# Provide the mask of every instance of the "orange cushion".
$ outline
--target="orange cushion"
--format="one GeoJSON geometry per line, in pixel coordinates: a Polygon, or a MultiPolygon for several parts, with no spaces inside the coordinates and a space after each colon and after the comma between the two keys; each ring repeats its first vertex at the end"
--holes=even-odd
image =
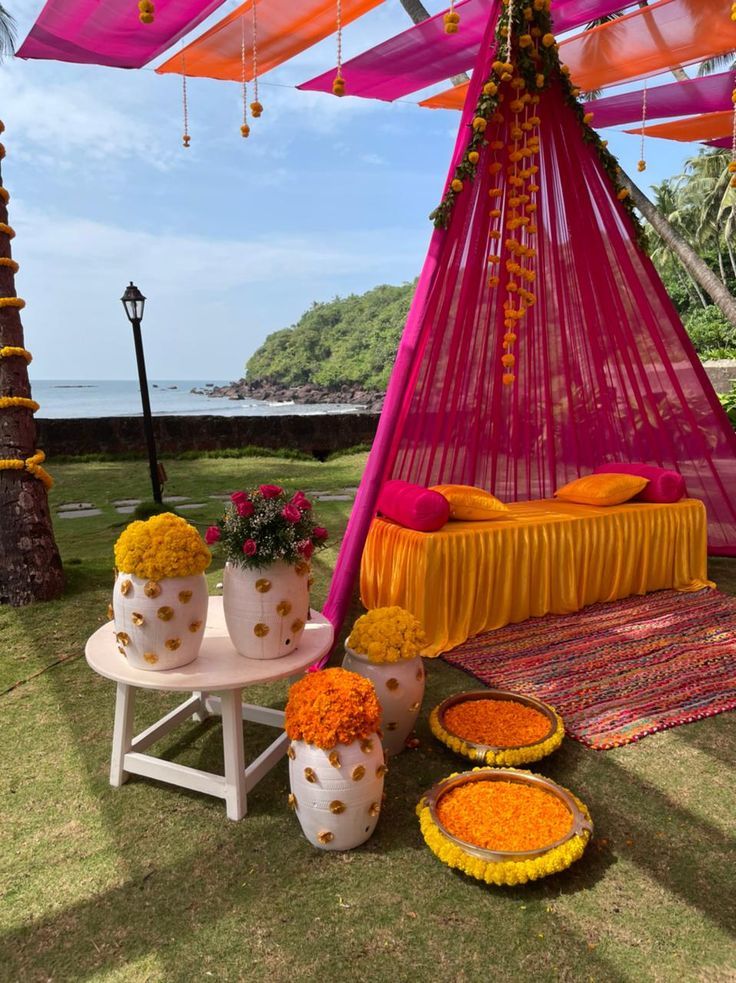
{"type": "Polygon", "coordinates": [[[570,482],[555,492],[555,497],[565,501],[596,506],[612,506],[627,502],[642,491],[648,483],[648,479],[633,475],[616,473],[614,474],[591,474],[570,482]]]}
{"type": "Polygon", "coordinates": [[[477,487],[465,485],[448,485],[433,486],[431,490],[439,493],[447,499],[450,507],[450,519],[462,521],[478,521],[508,518],[509,508],[489,492],[477,487]]]}

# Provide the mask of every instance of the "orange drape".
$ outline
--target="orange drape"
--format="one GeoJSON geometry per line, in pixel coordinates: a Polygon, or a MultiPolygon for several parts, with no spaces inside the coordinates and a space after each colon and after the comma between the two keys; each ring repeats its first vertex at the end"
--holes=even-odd
{"type": "MultiPolygon", "coordinates": [[[[687,142],[702,141],[731,136],[733,124],[733,112],[727,111],[710,113],[669,122],[646,126],[645,133],[649,136],[687,142]]],[[[642,134],[642,128],[625,130],[628,134],[642,134]]]]}
{"type": "Polygon", "coordinates": [[[509,518],[483,522],[450,522],[437,533],[414,532],[384,519],[374,519],[364,550],[361,571],[361,597],[367,609],[398,604],[413,613],[423,624],[429,643],[423,654],[433,656],[459,645],[469,637],[535,616],[571,613],[587,605],[666,588],[692,592],[714,585],[707,580],[707,524],[704,503],[690,498],[671,505],[631,503],[609,507],[591,507],[551,499],[510,504],[509,518]]]}
{"type": "MultiPolygon", "coordinates": [[[[730,6],[726,0],[660,0],[646,8],[639,9],[621,18],[575,36],[560,43],[560,58],[570,67],[572,81],[584,91],[599,89],[622,82],[652,76],[677,66],[687,65],[736,49],[736,23],[729,18],[730,6]]],[[[422,101],[420,105],[429,108],[462,108],[468,85],[462,85],[422,101]]]]}
{"type": "MultiPolygon", "coordinates": [[[[257,44],[259,75],[267,72],[336,31],[336,0],[256,0],[258,21],[257,44]]],[[[159,67],[156,72],[182,74],[184,64],[187,76],[212,78],[222,80],[240,81],[242,77],[241,53],[243,18],[245,22],[246,65],[246,79],[252,80],[252,9],[254,0],[247,1],[159,67]]],[[[342,24],[347,24],[379,5],[384,0],[342,0],[342,24]]]]}

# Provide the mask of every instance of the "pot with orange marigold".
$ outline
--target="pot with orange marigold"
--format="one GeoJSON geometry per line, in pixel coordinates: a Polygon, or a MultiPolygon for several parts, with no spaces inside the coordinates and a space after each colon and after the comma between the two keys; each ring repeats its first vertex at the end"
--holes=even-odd
{"type": "Polygon", "coordinates": [[[132,522],[121,534],[114,547],[116,576],[110,613],[114,618],[118,651],[136,668],[156,671],[178,668],[191,662],[197,657],[202,642],[208,606],[208,592],[204,571],[211,562],[210,552],[195,528],[182,518],[168,512],[143,521],[132,522]]]}
{"type": "Polygon", "coordinates": [[[290,784],[289,806],[295,811],[305,836],[312,845],[320,849],[345,850],[359,846],[372,835],[380,814],[386,768],[378,730],[381,712],[373,683],[357,674],[338,667],[310,673],[291,687],[285,713],[285,729],[291,743],[288,748],[290,784]]]}
{"type": "Polygon", "coordinates": [[[373,681],[382,710],[383,747],[388,754],[396,754],[403,750],[407,738],[413,729],[420,710],[425,688],[425,673],[420,651],[426,646],[426,639],[420,623],[411,613],[397,606],[374,609],[356,620],[346,644],[346,654],[342,662],[345,668],[360,674],[373,681]]]}

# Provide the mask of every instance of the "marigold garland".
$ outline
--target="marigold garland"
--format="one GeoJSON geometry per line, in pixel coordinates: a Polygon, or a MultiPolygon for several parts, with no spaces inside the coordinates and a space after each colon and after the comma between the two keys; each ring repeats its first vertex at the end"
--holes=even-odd
{"type": "Polygon", "coordinates": [[[7,235],[9,239],[13,239],[16,234],[14,229],[9,225],[0,221],[0,233],[7,235]]]}
{"type": "Polygon", "coordinates": [[[513,767],[538,761],[557,750],[564,738],[564,724],[558,714],[550,707],[555,716],[556,726],[552,735],[541,741],[521,748],[493,749],[478,748],[472,743],[449,732],[440,721],[439,707],[435,707],[431,712],[429,719],[430,730],[437,739],[456,753],[474,762],[483,762],[487,765],[498,767],[513,767]]]}
{"type": "Polygon", "coordinates": [[[0,309],[5,308],[14,308],[20,310],[26,306],[26,302],[22,298],[16,297],[0,297],[0,309]]]}
{"type": "Polygon", "coordinates": [[[33,455],[27,459],[0,459],[0,470],[26,470],[34,477],[41,481],[48,491],[54,484],[52,476],[41,466],[45,460],[45,456],[44,452],[39,450],[33,455]]]}
{"type": "Polygon", "coordinates": [[[397,606],[374,609],[357,619],[346,643],[353,651],[368,658],[372,663],[395,663],[405,659],[412,659],[420,655],[421,651],[427,644],[426,637],[418,620],[409,612],[397,606]]]}
{"type": "MultiPolygon", "coordinates": [[[[0,267],[5,267],[11,269],[16,274],[19,270],[19,265],[16,261],[9,257],[0,257],[0,267]]],[[[1,187],[0,191],[3,190],[1,187]]]]}
{"type": "Polygon", "coordinates": [[[143,521],[132,522],[121,534],[114,546],[115,563],[118,570],[149,580],[157,580],[167,577],[185,577],[203,573],[212,560],[210,552],[196,529],[184,519],[171,513],[164,513],[143,521]]]}
{"type": "Polygon", "coordinates": [[[31,353],[23,347],[15,346],[4,346],[0,348],[0,359],[11,357],[19,357],[24,358],[27,364],[30,364],[32,357],[31,353]]]}
{"type": "Polygon", "coordinates": [[[0,198],[6,206],[10,199],[10,195],[7,189],[0,185],[0,198]]]}
{"type": "Polygon", "coordinates": [[[0,397],[0,409],[13,408],[24,408],[36,412],[41,406],[34,400],[29,398],[14,396],[8,396],[4,397],[0,397]]]}
{"type": "MultiPolygon", "coordinates": [[[[529,860],[488,861],[479,858],[468,852],[448,838],[433,819],[429,805],[423,796],[418,805],[416,811],[419,818],[422,836],[433,853],[445,864],[481,881],[499,886],[512,886],[529,882],[564,870],[580,859],[592,835],[587,828],[564,843],[547,851],[540,857],[529,860]]],[[[568,790],[563,789],[569,793],[587,821],[591,822],[590,814],[584,803],[568,790]]]]}
{"type": "Polygon", "coordinates": [[[285,730],[290,740],[301,740],[324,750],[330,750],[340,743],[349,744],[354,740],[367,738],[378,730],[381,710],[372,681],[342,668],[331,668],[308,674],[291,687],[285,712],[285,730]]]}

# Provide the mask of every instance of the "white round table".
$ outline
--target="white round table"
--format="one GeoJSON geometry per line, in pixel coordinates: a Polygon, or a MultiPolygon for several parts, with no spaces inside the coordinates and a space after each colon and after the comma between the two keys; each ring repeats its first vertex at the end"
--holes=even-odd
{"type": "Polygon", "coordinates": [[[210,597],[204,639],[197,659],[182,668],[165,671],[147,671],[134,668],[118,651],[113,622],[103,625],[88,640],[85,651],[88,664],[97,673],[116,682],[117,688],[110,777],[110,784],[117,787],[125,783],[130,774],[137,774],[225,799],[228,818],[240,820],[247,812],[247,794],[286,752],[289,740],[283,731],[284,715],[283,711],[242,702],[242,690],[251,685],[299,676],[329,651],[333,644],[334,632],[331,623],[319,613],[312,612],[298,648],[287,656],[272,660],[255,660],[242,657],[233,646],[226,631],[221,597],[210,597]],[[224,776],[170,762],[143,752],[181,722],[191,717],[201,721],[212,714],[221,715],[223,728],[224,776]],[[135,737],[133,731],[136,689],[189,692],[191,697],[135,737]],[[282,733],[246,768],[244,759],[242,719],[280,728],[282,733]]]}

